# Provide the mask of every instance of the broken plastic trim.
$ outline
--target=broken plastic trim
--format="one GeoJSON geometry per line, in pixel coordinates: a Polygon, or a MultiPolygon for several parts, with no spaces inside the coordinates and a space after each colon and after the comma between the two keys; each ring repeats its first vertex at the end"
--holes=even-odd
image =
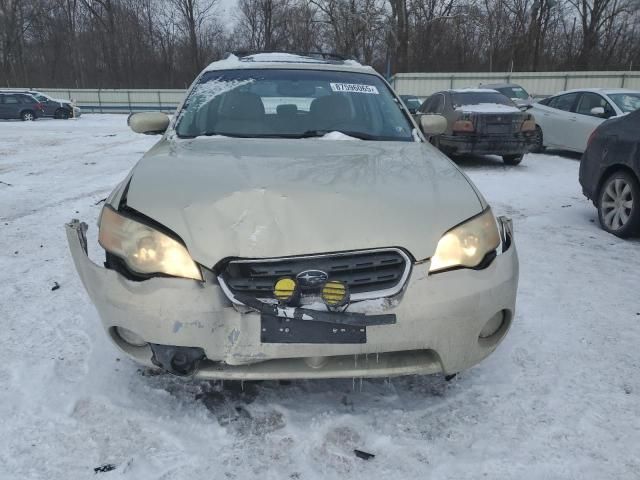
{"type": "Polygon", "coordinates": [[[360,326],[383,325],[396,324],[396,316],[393,314],[369,315],[352,312],[340,312],[318,311],[309,309],[294,307],[282,307],[278,305],[266,303],[248,295],[237,295],[238,300],[242,301],[242,303],[263,314],[275,317],[286,318],[297,320],[321,322],[339,325],[360,326]]]}
{"type": "Polygon", "coordinates": [[[501,253],[505,253],[510,247],[513,241],[513,222],[511,218],[504,216],[499,216],[497,219],[499,229],[499,233],[502,241],[501,253]]]}

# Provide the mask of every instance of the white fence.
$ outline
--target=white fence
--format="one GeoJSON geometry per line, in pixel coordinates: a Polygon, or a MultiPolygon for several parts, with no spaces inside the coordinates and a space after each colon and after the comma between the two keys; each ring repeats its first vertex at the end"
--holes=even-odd
{"type": "Polygon", "coordinates": [[[121,113],[138,112],[148,110],[172,112],[182,100],[186,91],[182,89],[159,89],[155,90],[147,89],[67,89],[31,88],[55,98],[75,100],[77,105],[85,112],[100,113],[121,113]]]}
{"type": "MultiPolygon", "coordinates": [[[[566,89],[587,87],[626,88],[640,89],[640,71],[619,71],[617,72],[517,72],[495,73],[404,73],[395,75],[391,82],[398,94],[412,94],[423,97],[440,90],[452,88],[477,87],[482,84],[490,83],[509,82],[518,83],[534,95],[550,95],[566,89]]],[[[149,90],[145,89],[35,89],[56,98],[74,99],[85,112],[104,113],[124,113],[150,110],[173,111],[183,98],[186,90],[178,89],[149,90]]]]}
{"type": "Polygon", "coordinates": [[[507,82],[520,84],[531,94],[541,96],[551,95],[563,90],[578,88],[598,87],[609,88],[630,88],[640,90],[640,71],[611,71],[609,72],[514,72],[492,73],[406,73],[396,74],[392,79],[391,83],[399,94],[411,94],[423,97],[427,96],[437,91],[454,88],[478,87],[482,84],[507,82]]]}

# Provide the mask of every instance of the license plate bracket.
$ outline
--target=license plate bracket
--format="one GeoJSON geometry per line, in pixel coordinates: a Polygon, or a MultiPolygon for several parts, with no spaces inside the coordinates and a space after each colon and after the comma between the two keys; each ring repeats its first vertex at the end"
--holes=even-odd
{"type": "Polygon", "coordinates": [[[270,343],[333,344],[362,344],[367,342],[366,326],[341,325],[315,321],[295,319],[275,316],[261,313],[261,343],[270,343]]]}

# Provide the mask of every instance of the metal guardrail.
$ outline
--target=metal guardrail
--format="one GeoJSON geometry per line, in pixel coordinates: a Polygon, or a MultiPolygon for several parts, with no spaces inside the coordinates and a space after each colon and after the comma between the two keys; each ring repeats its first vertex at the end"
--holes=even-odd
{"type": "Polygon", "coordinates": [[[494,72],[436,73],[400,73],[392,77],[391,82],[395,90],[401,94],[412,94],[420,96],[427,96],[437,91],[454,88],[478,87],[482,84],[493,83],[516,83],[521,85],[532,94],[543,96],[552,95],[560,91],[576,88],[627,88],[640,90],[640,71],[594,71],[590,72],[494,72]]]}
{"type": "MultiPolygon", "coordinates": [[[[512,82],[520,84],[532,94],[543,96],[551,95],[563,90],[588,87],[629,88],[640,90],[640,71],[619,71],[615,72],[509,72],[433,73],[400,73],[391,78],[391,83],[399,94],[412,94],[420,96],[427,96],[436,91],[452,88],[477,87],[484,83],[512,82]]],[[[32,90],[37,90],[53,97],[75,100],[77,105],[85,112],[94,113],[127,113],[156,110],[172,113],[184,98],[186,90],[182,89],[91,89],[28,88],[32,90]]]]}
{"type": "Polygon", "coordinates": [[[25,88],[21,90],[36,90],[52,97],[75,101],[77,106],[81,108],[85,113],[132,113],[144,111],[162,111],[168,113],[172,113],[183,99],[186,91],[182,89],[159,89],[155,90],[147,89],[79,89],[25,88]]]}

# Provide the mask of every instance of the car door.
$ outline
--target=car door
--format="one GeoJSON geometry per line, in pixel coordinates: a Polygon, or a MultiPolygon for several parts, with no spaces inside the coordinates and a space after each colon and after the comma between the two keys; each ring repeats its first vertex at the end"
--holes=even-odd
{"type": "Polygon", "coordinates": [[[572,150],[573,149],[567,139],[567,133],[575,123],[571,118],[575,116],[574,107],[580,95],[580,92],[571,92],[552,97],[536,105],[533,112],[537,123],[542,129],[544,145],[547,147],[572,150]]]}
{"type": "Polygon", "coordinates": [[[2,112],[2,118],[13,119],[20,118],[21,105],[17,95],[11,94],[5,94],[3,99],[2,112]]]}
{"type": "Polygon", "coordinates": [[[3,119],[8,118],[6,115],[5,111],[5,107],[4,100],[5,95],[0,93],[0,119],[3,119]]]}
{"type": "Polygon", "coordinates": [[[616,115],[614,108],[604,97],[597,93],[591,92],[583,92],[578,100],[574,115],[572,119],[574,125],[568,133],[567,140],[574,151],[583,152],[586,148],[588,139],[592,132],[602,123],[607,119],[616,115]],[[591,113],[592,109],[599,107],[604,109],[604,115],[598,115],[591,113]]]}

